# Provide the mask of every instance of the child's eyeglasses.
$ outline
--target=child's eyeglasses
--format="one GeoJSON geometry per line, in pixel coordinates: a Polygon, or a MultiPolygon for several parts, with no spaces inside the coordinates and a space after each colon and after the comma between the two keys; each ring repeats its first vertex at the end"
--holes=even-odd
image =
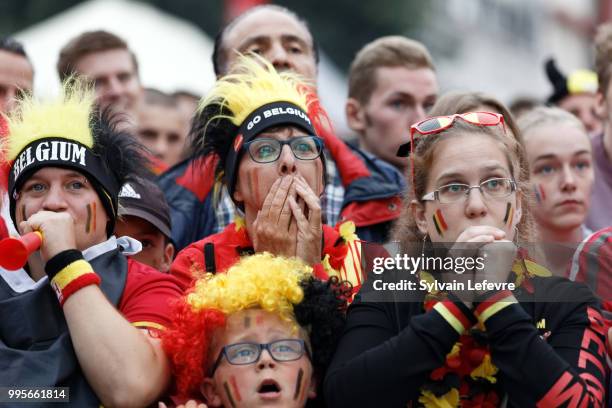
{"type": "Polygon", "coordinates": [[[246,342],[231,344],[224,346],[222,350],[211,369],[210,376],[212,376],[220,364],[224,355],[229,364],[234,365],[244,365],[256,363],[260,359],[262,351],[265,349],[275,361],[282,362],[292,361],[300,359],[306,353],[310,359],[310,352],[302,339],[283,339],[265,344],[246,342]]]}

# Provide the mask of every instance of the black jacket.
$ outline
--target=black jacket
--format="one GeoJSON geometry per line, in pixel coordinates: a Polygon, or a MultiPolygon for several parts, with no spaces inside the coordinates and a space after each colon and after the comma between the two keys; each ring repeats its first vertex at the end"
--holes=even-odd
{"type": "MultiPolygon", "coordinates": [[[[528,293],[520,288],[513,293],[520,302],[504,308],[485,321],[493,362],[499,369],[497,376],[502,391],[506,393],[511,407],[557,406],[600,407],[605,403],[606,371],[604,326],[597,299],[585,285],[571,282],[564,278],[534,278],[535,293],[528,293]],[[546,302],[537,302],[539,294],[546,294],[546,302]]],[[[365,302],[361,292],[349,308],[346,328],[326,377],[324,387],[328,405],[334,407],[406,407],[410,401],[417,407],[420,388],[432,370],[441,367],[459,335],[436,310],[424,312],[422,302],[365,302]]],[[[362,292],[370,290],[366,283],[362,292]]]]}

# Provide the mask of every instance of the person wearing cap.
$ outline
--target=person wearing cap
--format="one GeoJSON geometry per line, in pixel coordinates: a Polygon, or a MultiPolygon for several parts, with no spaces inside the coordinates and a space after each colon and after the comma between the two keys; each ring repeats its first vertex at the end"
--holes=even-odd
{"type": "Polygon", "coordinates": [[[579,69],[572,72],[566,77],[558,68],[554,59],[550,58],[545,62],[545,71],[550,82],[553,87],[553,91],[547,100],[548,105],[556,106],[573,114],[583,123],[587,131],[591,135],[599,134],[602,130],[602,122],[596,113],[596,93],[598,89],[598,78],[596,73],[590,70],[584,69],[579,69]]]}
{"type": "Polygon", "coordinates": [[[338,276],[358,287],[362,280],[360,263],[361,247],[354,232],[355,225],[349,221],[332,228],[322,223],[320,199],[325,183],[323,147],[312,123],[322,112],[315,95],[291,72],[278,73],[271,64],[262,59],[243,57],[238,63],[235,73],[218,80],[201,105],[195,119],[194,150],[196,154],[205,157],[220,157],[216,167],[216,177],[222,180],[241,215],[221,232],[191,244],[177,255],[170,272],[179,277],[185,286],[206,273],[224,272],[239,259],[241,255],[266,251],[275,255],[300,258],[313,267],[318,277],[338,276]]]}
{"type": "Polygon", "coordinates": [[[171,238],[171,227],[169,209],[162,191],[154,182],[140,177],[130,177],[127,183],[123,185],[119,195],[119,217],[115,231],[117,237],[128,236],[137,240],[142,244],[142,250],[131,257],[135,260],[150,266],[162,272],[168,272],[173,259],[175,250],[171,238]]]}
{"type": "Polygon", "coordinates": [[[70,403],[74,406],[147,406],[164,391],[170,380],[169,366],[156,332],[169,324],[170,302],[181,294],[178,284],[174,278],[125,257],[139,248],[136,242],[127,238],[116,239],[113,235],[117,213],[119,191],[128,174],[138,173],[143,167],[142,146],[126,134],[117,131],[107,113],[95,111],[93,91],[76,82],[64,86],[58,99],[42,103],[27,97],[9,118],[9,134],[3,141],[2,164],[8,167],[8,186],[11,218],[22,234],[37,231],[43,236],[39,251],[31,255],[25,268],[36,284],[33,289],[18,294],[0,278],[0,387],[29,386],[47,387],[64,386],[70,389],[70,403]]]}

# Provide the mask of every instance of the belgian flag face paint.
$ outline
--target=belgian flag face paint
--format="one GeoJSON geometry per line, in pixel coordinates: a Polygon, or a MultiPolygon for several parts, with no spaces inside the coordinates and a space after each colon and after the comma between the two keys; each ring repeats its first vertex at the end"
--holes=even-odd
{"type": "Polygon", "coordinates": [[[437,232],[442,237],[444,233],[448,228],[447,224],[440,209],[437,209],[433,216],[432,215],[433,222],[437,232]]]}
{"type": "Polygon", "coordinates": [[[97,214],[96,201],[86,205],[87,213],[87,218],[85,228],[85,232],[89,234],[95,232],[96,228],[96,222],[97,214]]]}
{"type": "Polygon", "coordinates": [[[544,202],[546,198],[546,195],[543,186],[540,184],[536,184],[534,187],[535,197],[537,202],[540,203],[544,202]]]}
{"type": "Polygon", "coordinates": [[[300,368],[297,376],[295,390],[294,394],[293,399],[296,400],[301,396],[301,391],[304,385],[303,384],[303,380],[304,372],[302,368],[300,368]]]}
{"type": "Polygon", "coordinates": [[[514,209],[511,204],[512,203],[507,203],[506,211],[503,222],[508,226],[511,226],[512,224],[514,213],[514,209]]]}

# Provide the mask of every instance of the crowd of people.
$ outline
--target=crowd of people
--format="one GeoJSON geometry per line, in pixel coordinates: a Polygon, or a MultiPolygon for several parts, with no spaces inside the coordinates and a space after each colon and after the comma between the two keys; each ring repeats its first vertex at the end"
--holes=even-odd
{"type": "MultiPolygon", "coordinates": [[[[600,26],[595,37],[595,69],[563,73],[552,59],[543,65],[553,90],[546,101],[507,105],[478,89],[440,94],[435,62],[423,44],[399,35],[379,38],[363,46],[350,65],[345,113],[354,138],[339,138],[317,96],[318,45],[306,21],[287,8],[265,4],[246,11],[221,29],[215,39],[212,60],[217,80],[202,97],[183,90],[170,94],[141,85],[137,56],[123,39],[106,31],[87,31],[70,40],[58,55],[59,96],[42,102],[33,93],[34,68],[23,46],[12,38],[0,38],[0,237],[30,242],[27,263],[17,269],[1,266],[18,254],[0,250],[0,388],[69,387],[71,406],[264,407],[605,407],[612,403],[612,83],[612,23],[600,26]],[[474,255],[483,267],[449,271],[424,266],[410,275],[391,267],[382,279],[386,286],[417,284],[410,296],[389,290],[380,296],[372,259],[393,256],[390,243],[411,258],[474,255]]],[[[21,401],[0,401],[18,407],[21,401]]]]}

